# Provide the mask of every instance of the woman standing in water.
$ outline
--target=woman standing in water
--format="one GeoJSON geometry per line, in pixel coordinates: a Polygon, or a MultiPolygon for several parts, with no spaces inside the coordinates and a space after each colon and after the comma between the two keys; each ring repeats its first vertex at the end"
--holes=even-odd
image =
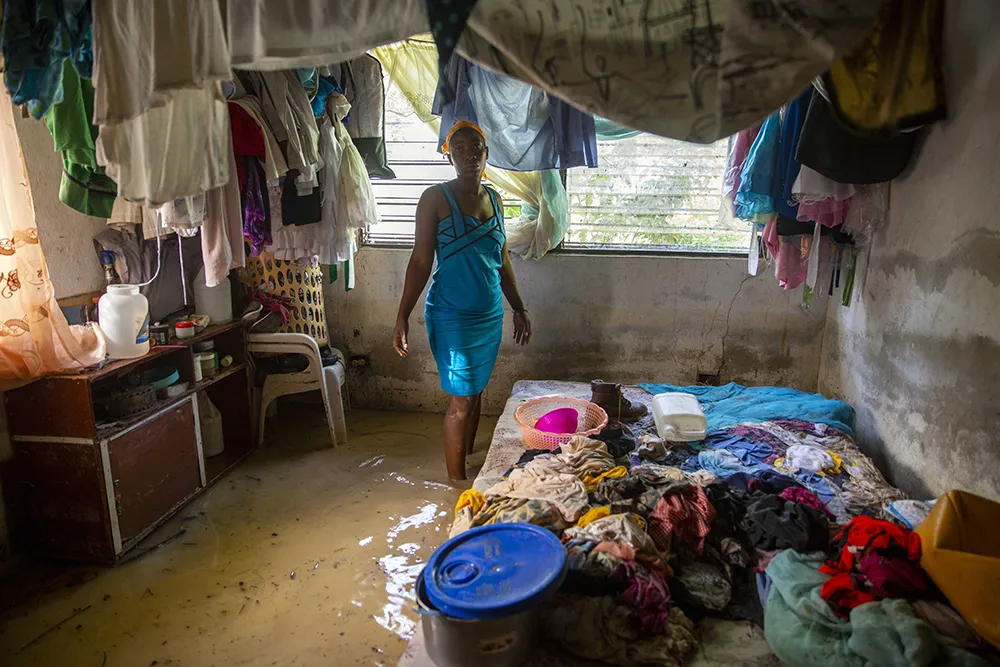
{"type": "Polygon", "coordinates": [[[414,248],[407,269],[394,332],[394,348],[404,358],[408,353],[409,317],[430,277],[436,256],[437,263],[425,304],[425,317],[430,344],[439,372],[442,389],[450,396],[444,427],[445,454],[448,476],[455,480],[466,480],[465,466],[466,454],[472,450],[480,417],[481,396],[495,364],[502,336],[503,313],[502,294],[513,309],[514,340],[523,346],[531,340],[531,325],[518,290],[507,248],[501,200],[495,191],[481,183],[488,153],[483,131],[474,123],[459,120],[448,133],[443,149],[457,173],[457,179],[425,189],[417,206],[414,248]]]}

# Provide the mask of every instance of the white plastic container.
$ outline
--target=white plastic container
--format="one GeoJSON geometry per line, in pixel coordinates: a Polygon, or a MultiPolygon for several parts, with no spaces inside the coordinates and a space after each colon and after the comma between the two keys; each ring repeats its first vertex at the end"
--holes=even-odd
{"type": "Polygon", "coordinates": [[[221,454],[224,450],[223,425],[221,412],[211,401],[203,390],[198,395],[199,418],[202,436],[202,448],[204,457],[211,457],[221,454]]]}
{"type": "Polygon", "coordinates": [[[150,349],[148,300],[139,291],[138,285],[109,285],[105,294],[100,297],[98,304],[98,315],[99,325],[106,338],[108,355],[112,359],[126,359],[140,357],[146,354],[150,349]]]}
{"type": "Polygon", "coordinates": [[[662,440],[680,442],[703,440],[706,434],[707,421],[695,395],[684,393],[664,393],[654,396],[652,403],[653,415],[658,434],[662,440]]]}
{"type": "Polygon", "coordinates": [[[195,277],[194,287],[195,309],[198,314],[209,316],[211,324],[222,324],[232,321],[233,317],[231,287],[228,277],[215,287],[208,287],[206,283],[204,266],[195,277]]]}

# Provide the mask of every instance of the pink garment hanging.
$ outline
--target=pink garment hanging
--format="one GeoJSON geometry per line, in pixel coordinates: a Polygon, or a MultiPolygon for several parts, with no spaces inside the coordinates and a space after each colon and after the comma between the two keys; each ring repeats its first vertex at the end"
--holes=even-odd
{"type": "Polygon", "coordinates": [[[797,220],[804,222],[815,222],[828,227],[833,227],[843,223],[850,209],[853,197],[842,200],[829,199],[799,204],[797,212],[797,220]]]}
{"type": "Polygon", "coordinates": [[[794,289],[805,281],[807,273],[807,262],[812,240],[809,236],[778,237],[777,232],[777,219],[771,219],[764,228],[763,236],[764,242],[775,261],[775,274],[780,286],[787,290],[794,289]]]}
{"type": "Polygon", "coordinates": [[[761,128],[762,123],[758,123],[739,132],[733,140],[732,149],[727,157],[727,162],[723,186],[723,198],[729,202],[731,208],[741,178],[743,166],[748,153],[761,128]]]}

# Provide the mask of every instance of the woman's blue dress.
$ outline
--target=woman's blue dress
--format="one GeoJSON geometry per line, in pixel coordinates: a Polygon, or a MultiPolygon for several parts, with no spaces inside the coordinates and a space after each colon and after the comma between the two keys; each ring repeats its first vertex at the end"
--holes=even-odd
{"type": "Polygon", "coordinates": [[[487,222],[462,214],[447,184],[440,184],[451,209],[451,215],[439,222],[437,228],[436,265],[425,304],[425,316],[430,345],[439,371],[441,388],[451,396],[475,396],[483,391],[493,370],[502,336],[503,312],[499,270],[501,266],[505,234],[498,195],[491,189],[487,188],[495,212],[487,222]]]}

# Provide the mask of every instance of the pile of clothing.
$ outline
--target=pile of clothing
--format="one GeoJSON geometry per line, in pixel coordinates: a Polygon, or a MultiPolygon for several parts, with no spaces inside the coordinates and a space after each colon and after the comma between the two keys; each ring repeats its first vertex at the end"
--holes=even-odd
{"type": "Polygon", "coordinates": [[[981,664],[978,654],[986,645],[945,600],[921,565],[921,538],[908,527],[878,518],[894,516],[887,509],[902,499],[852,443],[853,413],[840,402],[788,390],[785,398],[804,404],[803,412],[823,421],[779,419],[718,427],[720,416],[736,391],[739,412],[771,417],[765,402],[755,404],[742,388],[710,388],[718,402],[702,401],[712,430],[703,442],[666,443],[640,425],[630,427],[614,424],[593,438],[576,436],[556,451],[528,450],[490,489],[464,491],[456,506],[452,537],[472,527],[505,522],[531,522],[558,534],[566,548],[569,575],[543,620],[546,637],[575,655],[616,665],[683,664],[701,645],[700,625],[709,618],[749,621],[763,628],[771,649],[788,664],[810,664],[813,654],[823,664],[981,664]]]}

